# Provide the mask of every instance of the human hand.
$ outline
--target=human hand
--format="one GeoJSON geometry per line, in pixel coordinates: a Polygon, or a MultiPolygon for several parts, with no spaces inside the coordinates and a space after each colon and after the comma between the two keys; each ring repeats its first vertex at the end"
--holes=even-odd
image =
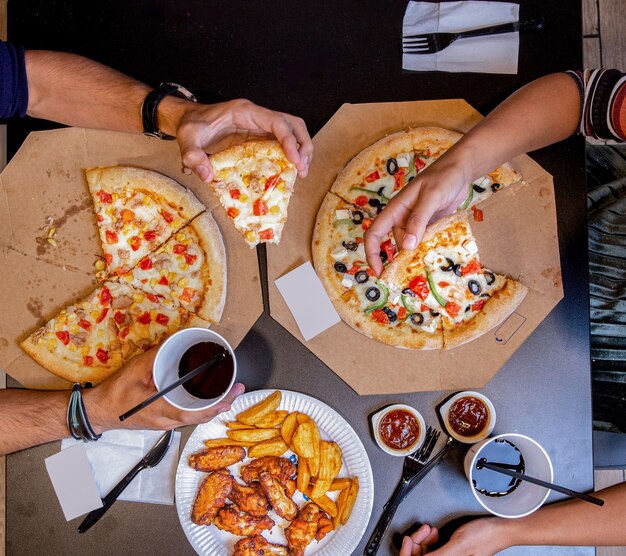
{"type": "Polygon", "coordinates": [[[428,547],[438,541],[438,529],[430,526],[427,524],[423,524],[416,532],[409,536],[404,537],[399,556],[421,556],[428,553],[428,547]]]}
{"type": "Polygon", "coordinates": [[[429,222],[451,213],[461,205],[467,196],[468,184],[472,181],[468,165],[457,161],[458,156],[453,158],[451,150],[419,174],[392,199],[364,235],[364,244],[368,263],[378,276],[382,272],[383,266],[380,256],[380,245],[387,233],[393,231],[398,247],[407,250],[415,249],[419,244],[429,222]]]}
{"type": "Polygon", "coordinates": [[[192,170],[205,182],[210,182],[213,177],[213,171],[206,153],[218,152],[251,138],[276,138],[281,144],[289,161],[295,164],[300,176],[306,177],[313,154],[313,145],[303,119],[284,113],[270,110],[243,99],[239,99],[212,105],[196,104],[179,100],[185,108],[178,120],[176,127],[176,135],[180,148],[183,165],[192,170]]]}
{"type": "Polygon", "coordinates": [[[245,389],[242,384],[236,383],[224,399],[214,406],[202,411],[183,411],[173,406],[162,398],[154,402],[123,422],[119,422],[119,416],[157,392],[152,375],[153,362],[159,347],[155,347],[134,358],[124,367],[94,388],[83,390],[83,397],[89,419],[97,434],[106,430],[123,428],[168,430],[181,426],[208,422],[218,414],[229,410],[231,404],[245,389]]]}

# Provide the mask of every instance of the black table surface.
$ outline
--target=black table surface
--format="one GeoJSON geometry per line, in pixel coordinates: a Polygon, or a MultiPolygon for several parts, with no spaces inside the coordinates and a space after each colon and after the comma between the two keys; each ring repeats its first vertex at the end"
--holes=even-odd
{"type": "MultiPolygon", "coordinates": [[[[540,75],[582,66],[581,5],[552,0],[519,2],[521,19],[543,15],[547,22],[544,31],[520,36],[519,74],[503,75],[404,72],[401,68],[400,35],[406,1],[261,2],[227,1],[137,1],[77,2],[54,0],[23,0],[9,3],[9,39],[30,48],[71,51],[92,58],[154,85],[169,80],[184,84],[206,103],[244,97],[271,108],[303,116],[313,136],[343,103],[463,98],[485,114],[516,89],[540,75]]],[[[578,136],[531,154],[554,178],[557,200],[559,240],[565,297],[484,389],[499,411],[495,432],[521,432],[538,440],[552,456],[556,480],[580,491],[593,486],[591,399],[590,381],[584,143],[578,136]]],[[[9,456],[7,476],[7,553],[94,554],[194,553],[179,525],[174,507],[119,502],[86,536],[75,533],[77,521],[65,523],[45,470],[43,459],[59,450],[57,442],[9,456]]],[[[242,379],[249,389],[280,388],[305,392],[331,405],[353,425],[367,449],[375,479],[375,500],[370,524],[356,552],[360,553],[400,475],[402,459],[389,457],[377,448],[369,432],[367,416],[387,403],[402,402],[416,406],[430,423],[436,423],[435,407],[449,392],[418,393],[388,396],[359,396],[269,316],[267,309],[237,350],[242,379]]],[[[441,525],[453,518],[483,513],[472,495],[462,470],[463,450],[458,450],[418,486],[399,509],[390,530],[400,533],[418,520],[441,525]]],[[[9,126],[9,155],[13,154],[30,130],[45,129],[53,124],[27,119],[9,126]]],[[[541,548],[541,554],[593,554],[593,548],[541,548]]],[[[395,554],[391,534],[378,553],[395,554]]],[[[538,550],[517,547],[506,554],[536,554],[538,550]]],[[[562,498],[552,492],[549,502],[562,498]]]]}

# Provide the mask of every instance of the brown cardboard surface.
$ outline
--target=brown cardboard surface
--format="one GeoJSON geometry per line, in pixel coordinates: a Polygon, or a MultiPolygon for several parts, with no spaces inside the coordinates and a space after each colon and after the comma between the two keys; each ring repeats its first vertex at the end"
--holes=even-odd
{"type": "Polygon", "coordinates": [[[263,307],[256,251],[249,248],[231,224],[207,186],[194,176],[183,173],[177,143],[158,141],[138,135],[71,128],[31,133],[0,177],[0,257],[2,272],[0,276],[0,304],[3,314],[0,320],[0,367],[24,385],[33,388],[68,388],[69,383],[48,372],[21,351],[19,342],[63,307],[87,294],[96,284],[93,263],[101,251],[92,204],[83,172],[84,167],[122,165],[138,166],[165,174],[192,190],[208,208],[219,207],[212,213],[222,233],[228,262],[227,297],[221,322],[211,328],[222,334],[235,348],[263,312],[263,307]],[[54,219],[56,248],[44,241],[49,216],[54,219]]]}
{"type": "Polygon", "coordinates": [[[343,105],[314,138],[315,155],[308,177],[299,181],[289,209],[289,215],[280,246],[268,245],[268,273],[271,315],[360,394],[386,394],[421,391],[483,387],[496,373],[547,315],[563,296],[558,245],[555,201],[552,177],[527,156],[518,156],[511,164],[522,174],[524,181],[494,195],[480,206],[484,213],[484,222],[470,222],[478,243],[481,260],[486,267],[520,280],[529,288],[529,293],[516,311],[498,327],[474,341],[454,349],[443,351],[403,350],[377,342],[355,331],[342,321],[308,342],[304,341],[288,308],[274,284],[275,280],[311,258],[311,238],[318,208],[336,176],[356,154],[385,135],[409,127],[434,125],[465,133],[481,120],[481,115],[463,100],[444,100],[397,103],[343,105]]]}

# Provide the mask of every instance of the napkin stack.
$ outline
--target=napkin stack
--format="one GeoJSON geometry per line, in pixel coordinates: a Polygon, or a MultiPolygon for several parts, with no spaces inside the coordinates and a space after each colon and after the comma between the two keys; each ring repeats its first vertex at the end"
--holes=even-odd
{"type": "MultiPolygon", "coordinates": [[[[101,496],[104,497],[137,464],[154,445],[163,434],[163,431],[139,430],[114,430],[105,432],[98,441],[84,444],[90,465],[101,496]]],[[[175,432],[169,449],[159,464],[153,468],[142,470],[117,499],[121,500],[172,505],[174,500],[175,475],[179,457],[180,432],[175,432]]],[[[62,450],[83,442],[72,438],[62,440],[62,450]]]]}
{"type": "MultiPolygon", "coordinates": [[[[504,34],[460,39],[438,53],[413,55],[403,54],[402,69],[417,71],[472,72],[481,73],[516,74],[518,65],[519,33],[504,34]]],[[[455,32],[519,21],[519,4],[468,0],[469,1],[448,2],[439,4],[423,2],[409,2],[403,21],[403,36],[439,32],[455,32]]]]}

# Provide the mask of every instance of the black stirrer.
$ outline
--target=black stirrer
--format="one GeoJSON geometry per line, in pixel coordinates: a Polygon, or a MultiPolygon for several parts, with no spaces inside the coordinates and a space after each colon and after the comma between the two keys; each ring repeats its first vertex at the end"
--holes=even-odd
{"type": "Polygon", "coordinates": [[[172,383],[148,398],[119,417],[119,421],[124,421],[174,389],[202,373],[210,369],[225,358],[225,353],[220,353],[207,362],[194,369],[178,380],[172,383]]]}
{"type": "Polygon", "coordinates": [[[476,464],[476,469],[482,469],[483,467],[514,478],[536,484],[543,487],[548,488],[581,500],[592,503],[599,506],[603,506],[604,500],[576,491],[529,476],[525,474],[513,471],[500,464],[488,462],[485,458],[480,458],[476,464]]]}

